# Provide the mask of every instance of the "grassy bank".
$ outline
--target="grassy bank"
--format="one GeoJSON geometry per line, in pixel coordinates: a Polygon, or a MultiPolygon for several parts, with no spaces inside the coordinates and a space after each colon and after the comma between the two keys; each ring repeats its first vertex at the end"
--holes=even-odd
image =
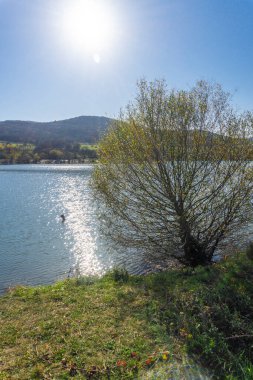
{"type": "Polygon", "coordinates": [[[202,373],[202,378],[212,377],[219,379],[253,379],[253,264],[243,255],[238,255],[236,258],[219,263],[210,268],[201,268],[192,273],[185,271],[173,271],[140,277],[129,277],[125,272],[115,271],[99,280],[84,278],[68,280],[53,285],[33,288],[17,287],[0,299],[0,379],[102,379],[183,379],[193,372],[192,379],[198,379],[197,374],[202,373]]]}

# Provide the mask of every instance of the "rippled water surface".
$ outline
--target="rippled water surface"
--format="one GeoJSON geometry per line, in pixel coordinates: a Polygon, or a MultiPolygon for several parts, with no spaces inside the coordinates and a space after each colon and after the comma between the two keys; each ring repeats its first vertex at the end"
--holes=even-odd
{"type": "Polygon", "coordinates": [[[115,252],[103,240],[98,231],[98,221],[95,214],[94,205],[91,200],[92,195],[89,186],[89,182],[92,171],[92,165],[48,165],[14,165],[12,166],[0,166],[0,292],[9,287],[18,284],[34,285],[53,282],[57,279],[66,277],[77,271],[83,275],[100,274],[114,265],[124,264],[131,272],[140,273],[140,264],[131,262],[125,253],[115,252]],[[61,222],[60,214],[66,215],[65,224],[61,222]]]}

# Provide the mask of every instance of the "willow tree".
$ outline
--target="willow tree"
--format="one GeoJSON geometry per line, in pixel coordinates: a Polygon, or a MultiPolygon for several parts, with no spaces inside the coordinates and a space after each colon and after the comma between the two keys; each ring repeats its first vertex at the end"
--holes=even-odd
{"type": "Polygon", "coordinates": [[[216,249],[231,239],[238,239],[252,216],[251,198],[253,182],[253,173],[250,161],[252,154],[252,145],[251,138],[253,121],[251,113],[239,114],[232,109],[230,96],[218,85],[211,85],[203,81],[198,82],[190,91],[168,91],[164,81],[147,82],[143,80],[138,83],[136,97],[102,139],[99,146],[100,161],[95,170],[92,181],[96,196],[103,205],[103,221],[111,238],[119,244],[129,247],[143,248],[148,255],[175,258],[188,266],[206,265],[212,262],[216,249]]]}

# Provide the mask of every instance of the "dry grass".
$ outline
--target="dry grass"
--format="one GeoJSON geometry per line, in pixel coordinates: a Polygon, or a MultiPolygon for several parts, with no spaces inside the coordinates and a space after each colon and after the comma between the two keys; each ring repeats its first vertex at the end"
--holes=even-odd
{"type": "Polygon", "coordinates": [[[70,375],[82,378],[87,377],[95,371],[98,378],[108,378],[108,372],[112,378],[133,378],[135,373],[153,351],[159,351],[167,349],[168,340],[162,326],[148,322],[148,316],[147,311],[150,306],[150,297],[143,287],[126,284],[115,283],[111,278],[106,277],[91,284],[80,280],[70,280],[51,286],[36,288],[28,288],[18,287],[0,299],[1,316],[0,321],[0,342],[1,354],[0,359],[1,379],[30,379],[34,378],[53,379],[67,379],[70,375]],[[138,353],[136,358],[133,353],[138,353]]]}

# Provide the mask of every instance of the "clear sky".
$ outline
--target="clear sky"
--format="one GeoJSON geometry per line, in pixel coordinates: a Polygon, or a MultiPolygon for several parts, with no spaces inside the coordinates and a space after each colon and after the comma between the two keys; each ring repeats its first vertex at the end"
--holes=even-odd
{"type": "Polygon", "coordinates": [[[0,0],[0,120],[13,119],[44,121],[64,119],[81,115],[91,115],[116,117],[121,109],[134,97],[137,79],[144,77],[148,80],[165,78],[169,87],[189,88],[198,78],[221,83],[225,89],[234,93],[234,103],[240,110],[253,109],[253,0],[0,0]]]}

